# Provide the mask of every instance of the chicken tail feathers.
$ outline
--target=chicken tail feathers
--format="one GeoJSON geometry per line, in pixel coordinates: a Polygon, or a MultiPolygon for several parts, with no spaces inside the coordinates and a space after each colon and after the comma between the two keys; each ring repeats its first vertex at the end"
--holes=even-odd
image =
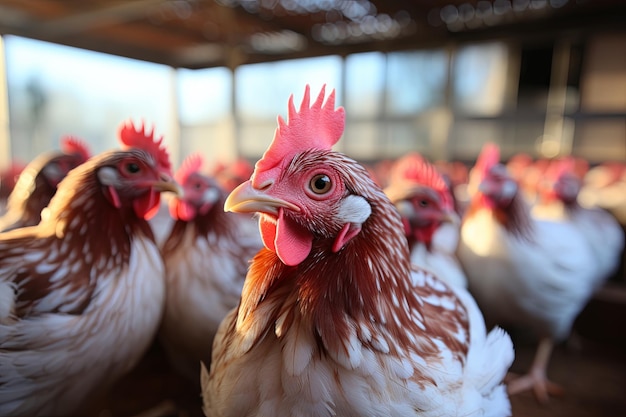
{"type": "Polygon", "coordinates": [[[484,342],[484,346],[482,350],[480,360],[474,363],[474,384],[481,394],[486,395],[498,385],[501,384],[506,374],[514,359],[514,349],[512,341],[510,337],[503,329],[496,327],[489,332],[484,342]]]}

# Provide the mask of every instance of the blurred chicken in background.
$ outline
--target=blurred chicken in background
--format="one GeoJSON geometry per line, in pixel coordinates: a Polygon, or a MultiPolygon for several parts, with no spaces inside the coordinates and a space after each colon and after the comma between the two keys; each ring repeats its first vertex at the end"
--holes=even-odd
{"type": "Polygon", "coordinates": [[[460,219],[455,210],[453,197],[448,185],[435,167],[417,153],[411,153],[397,160],[391,170],[389,184],[385,192],[396,207],[402,218],[411,253],[411,263],[432,272],[443,280],[452,285],[467,287],[467,280],[455,254],[459,238],[460,219]]]}
{"type": "Polygon", "coordinates": [[[14,188],[8,198],[6,212],[0,219],[0,231],[7,231],[18,228],[38,224],[41,218],[41,212],[48,204],[55,193],[58,185],[72,169],[85,162],[90,158],[90,152],[85,143],[75,137],[67,136],[61,139],[61,149],[57,151],[51,151],[40,155],[32,161],[21,171],[14,188]]]}
{"type": "Polygon", "coordinates": [[[486,143],[472,171],[478,187],[463,221],[458,255],[467,275],[470,290],[483,312],[488,323],[531,329],[539,340],[534,362],[527,374],[509,382],[509,390],[512,394],[532,389],[540,402],[548,401],[549,395],[558,395],[563,389],[547,378],[547,368],[554,344],[565,339],[569,334],[574,321],[593,294],[600,268],[596,265],[594,255],[583,233],[575,226],[567,222],[539,220],[531,216],[530,207],[518,183],[500,162],[499,147],[486,143]]]}
{"type": "Polygon", "coordinates": [[[170,213],[175,222],[162,248],[166,271],[166,306],[159,336],[174,369],[199,385],[200,363],[210,364],[213,339],[220,323],[227,313],[238,304],[247,270],[249,261],[263,246],[258,230],[246,226],[246,221],[239,215],[223,211],[226,192],[214,178],[202,172],[203,158],[197,153],[187,157],[175,175],[176,180],[183,187],[183,194],[169,201],[170,213]]]}
{"type": "Polygon", "coordinates": [[[596,290],[604,284],[609,277],[613,275],[619,266],[624,245],[624,233],[621,226],[612,214],[599,207],[587,208],[581,206],[578,202],[578,198],[582,185],[582,180],[576,172],[576,161],[572,158],[564,158],[559,160],[553,160],[538,187],[538,194],[539,198],[532,211],[534,217],[544,219],[569,223],[577,228],[586,240],[594,254],[594,264],[597,268],[596,282],[594,286],[596,290]]]}

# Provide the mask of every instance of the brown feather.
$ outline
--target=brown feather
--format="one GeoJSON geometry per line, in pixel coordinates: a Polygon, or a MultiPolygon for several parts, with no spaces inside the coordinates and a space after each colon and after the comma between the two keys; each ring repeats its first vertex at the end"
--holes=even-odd
{"type": "MultiPolygon", "coordinates": [[[[264,249],[254,258],[243,290],[238,320],[238,329],[245,332],[255,330],[251,347],[271,331],[280,316],[282,334],[297,320],[304,320],[313,331],[319,352],[347,350],[346,343],[354,329],[362,325],[369,326],[372,334],[379,334],[383,328],[390,336],[390,355],[410,348],[426,360],[435,360],[440,352],[433,339],[440,339],[462,362],[467,352],[469,340],[460,341],[453,336],[462,330],[469,335],[468,315],[464,307],[449,288],[434,279],[426,272],[426,285],[413,287],[409,277],[411,269],[408,248],[399,216],[393,205],[369,177],[364,169],[348,158],[334,156],[339,154],[329,153],[321,159],[314,159],[318,163],[329,163],[342,172],[349,193],[364,196],[371,205],[372,215],[363,225],[361,233],[336,254],[331,252],[334,236],[323,237],[325,233],[320,232],[314,241],[310,255],[299,266],[284,265],[274,252],[264,249]],[[454,304],[454,311],[421,301],[430,296],[445,298],[454,304]]],[[[359,334],[362,343],[376,349],[363,335],[359,334]]]]}

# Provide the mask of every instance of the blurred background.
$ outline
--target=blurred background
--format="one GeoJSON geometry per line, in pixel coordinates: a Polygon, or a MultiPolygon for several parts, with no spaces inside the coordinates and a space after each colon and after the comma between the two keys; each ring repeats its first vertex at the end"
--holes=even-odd
{"type": "MultiPolygon", "coordinates": [[[[285,116],[290,93],[298,101],[307,83],[315,93],[324,84],[337,91],[337,102],[346,108],[346,130],[337,149],[360,161],[375,164],[416,151],[435,161],[460,161],[470,167],[485,142],[499,143],[504,161],[523,153],[535,159],[572,155],[587,161],[590,167],[626,162],[626,0],[71,0],[0,0],[0,170],[19,160],[25,164],[44,151],[58,148],[61,135],[75,135],[87,142],[94,153],[117,147],[117,128],[125,119],[143,120],[166,139],[175,167],[194,150],[202,153],[210,165],[221,166],[243,158],[254,164],[272,139],[277,115],[285,116]]],[[[577,331],[590,340],[617,348],[621,353],[593,346],[585,357],[565,353],[554,360],[555,379],[575,381],[567,400],[539,408],[531,396],[514,399],[515,415],[588,416],[626,414],[623,391],[626,380],[624,326],[626,315],[626,274],[623,260],[608,289],[598,293],[578,320],[577,331]]],[[[153,396],[143,393],[124,403],[112,401],[109,415],[134,415],[154,402],[141,397],[175,396],[186,388],[180,382],[160,379],[159,357],[152,356],[119,392],[140,381],[153,396]]],[[[199,415],[196,392],[187,390],[178,401],[178,415],[199,415]]],[[[532,356],[519,349],[518,360],[529,362],[532,356]]],[[[612,197],[626,201],[626,187],[612,197]]],[[[626,186],[626,169],[619,175],[626,186]]],[[[618,177],[604,182],[611,185],[618,177]]]]}
{"type": "Polygon", "coordinates": [[[44,150],[57,147],[60,135],[76,134],[98,151],[115,146],[117,124],[130,117],[153,124],[169,145],[176,164],[188,153],[199,149],[213,162],[244,157],[255,161],[272,138],[276,116],[286,112],[286,101],[291,93],[300,94],[307,82],[315,92],[323,83],[337,90],[339,104],[345,106],[348,120],[341,150],[360,160],[391,159],[414,149],[433,159],[473,160],[484,141],[500,143],[504,159],[522,150],[537,158],[568,154],[586,157],[591,163],[626,159],[626,4],[620,0],[425,0],[421,1],[259,0],[0,0],[0,46],[4,60],[0,67],[0,166],[15,158],[27,161],[44,150]]]}

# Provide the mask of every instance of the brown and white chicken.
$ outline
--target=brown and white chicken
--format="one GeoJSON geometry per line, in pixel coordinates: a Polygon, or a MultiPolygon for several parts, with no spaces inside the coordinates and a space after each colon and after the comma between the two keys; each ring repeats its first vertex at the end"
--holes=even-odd
{"type": "Polygon", "coordinates": [[[41,212],[48,204],[55,193],[58,185],[70,170],[83,163],[90,157],[90,151],[82,141],[74,137],[66,136],[61,139],[61,150],[48,152],[40,155],[32,161],[21,171],[14,188],[8,198],[6,212],[0,219],[0,231],[7,231],[22,227],[36,225],[41,220],[41,212]]]}
{"type": "Polygon", "coordinates": [[[214,342],[210,372],[202,371],[204,410],[207,416],[459,416],[504,416],[510,413],[509,399],[501,382],[514,356],[509,336],[499,328],[487,334],[480,312],[467,292],[449,286],[428,272],[411,269],[409,253],[400,216],[390,201],[359,163],[331,149],[344,131],[344,108],[335,108],[334,90],[324,102],[324,88],[311,105],[308,85],[298,111],[290,97],[288,123],[279,117],[274,140],[256,165],[253,176],[230,194],[224,207],[232,212],[260,212],[260,230],[265,246],[253,259],[243,288],[241,302],[223,321],[214,342]]]}
{"type": "Polygon", "coordinates": [[[458,255],[468,279],[468,287],[483,312],[488,323],[524,327],[533,331],[540,341],[533,365],[527,374],[509,383],[510,394],[533,388],[538,400],[546,401],[549,395],[561,392],[560,388],[547,379],[547,367],[554,344],[568,336],[573,322],[592,294],[597,269],[589,246],[577,228],[568,223],[534,219],[518,184],[500,161],[499,147],[490,143],[485,145],[473,169],[473,175],[479,185],[463,220],[458,255]]]}
{"type": "Polygon", "coordinates": [[[170,200],[170,213],[174,220],[172,229],[162,248],[166,271],[166,306],[159,336],[174,369],[199,384],[200,361],[210,364],[213,339],[219,325],[228,312],[238,304],[250,259],[263,247],[257,231],[251,236],[238,214],[225,212],[223,208],[227,194],[214,178],[201,172],[203,161],[200,155],[194,154],[186,158],[174,177],[183,189],[183,195],[170,200]]]}
{"type": "Polygon", "coordinates": [[[146,219],[158,204],[161,192],[178,190],[172,179],[168,155],[151,133],[136,129],[130,124],[124,124],[119,135],[127,149],[111,151],[95,156],[70,172],[60,184],[39,224],[0,234],[0,416],[50,416],[79,414],[95,395],[129,370],[137,363],[156,335],[164,304],[164,266],[146,219]]]}
{"type": "Polygon", "coordinates": [[[460,219],[455,210],[454,201],[450,189],[435,166],[416,153],[410,153],[396,161],[390,175],[390,181],[385,193],[395,205],[401,215],[411,253],[411,262],[416,265],[433,273],[439,278],[451,285],[467,288],[467,279],[456,257],[456,253],[459,237],[460,219]]]}

